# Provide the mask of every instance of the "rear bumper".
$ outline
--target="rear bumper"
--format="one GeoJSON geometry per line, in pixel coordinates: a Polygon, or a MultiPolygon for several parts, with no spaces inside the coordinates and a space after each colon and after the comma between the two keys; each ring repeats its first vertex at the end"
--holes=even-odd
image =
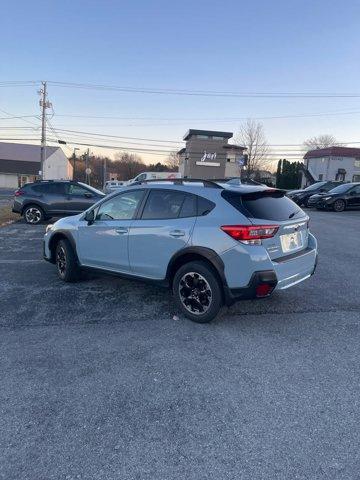
{"type": "Polygon", "coordinates": [[[12,212],[16,213],[21,214],[22,210],[21,205],[17,204],[19,203],[14,202],[12,209],[12,212]]]}
{"type": "Polygon", "coordinates": [[[305,249],[287,256],[271,260],[264,247],[255,247],[250,251],[254,251],[254,255],[246,256],[240,256],[241,246],[228,252],[224,256],[226,285],[224,285],[225,301],[228,306],[238,300],[261,297],[264,295],[257,295],[263,290],[256,287],[263,284],[272,286],[266,296],[269,296],[275,289],[278,290],[289,288],[307,279],[314,274],[317,263],[317,243],[315,237],[309,232],[308,241],[308,247],[305,249]],[[258,269],[251,274],[251,266],[257,265],[258,269]],[[250,276],[244,281],[246,273],[250,276]]]}
{"type": "Polygon", "coordinates": [[[274,270],[268,270],[266,271],[262,271],[254,272],[249,283],[246,287],[229,289],[231,288],[224,286],[225,301],[226,305],[230,306],[237,301],[240,300],[255,298],[260,298],[257,294],[257,287],[261,285],[271,285],[271,291],[265,296],[269,296],[276,287],[277,283],[277,278],[274,270]]]}

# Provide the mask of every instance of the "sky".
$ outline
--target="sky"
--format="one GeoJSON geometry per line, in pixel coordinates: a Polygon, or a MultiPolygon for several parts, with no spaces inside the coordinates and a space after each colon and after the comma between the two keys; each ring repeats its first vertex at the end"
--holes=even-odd
{"type": "MultiPolygon", "coordinates": [[[[14,86],[2,82],[48,80],[49,100],[53,103],[54,113],[50,122],[56,133],[50,132],[49,137],[67,140],[67,154],[76,146],[72,142],[154,150],[140,155],[146,162],[164,160],[168,151],[182,146],[182,137],[189,128],[209,129],[236,132],[246,118],[261,119],[270,145],[301,145],[306,138],[325,133],[333,134],[340,142],[360,142],[360,76],[359,47],[360,1],[337,1],[229,0],[219,2],[178,0],[60,1],[3,1],[2,5],[3,19],[0,33],[0,138],[39,138],[39,120],[33,116],[15,120],[9,117],[20,115],[39,115],[37,84],[14,86]],[[57,85],[53,82],[115,86],[138,90],[151,89],[186,91],[249,93],[355,94],[346,98],[280,98],[275,96],[270,98],[231,96],[144,93],[109,89],[78,88],[57,85]],[[61,129],[88,132],[92,135],[66,132],[61,129]],[[97,137],[92,134],[110,135],[127,138],[97,137]],[[145,141],[132,140],[128,137],[149,139],[145,141]]],[[[300,147],[277,146],[272,149],[274,157],[294,159],[301,154],[300,147]]],[[[112,155],[116,150],[91,148],[98,153],[112,155]]]]}

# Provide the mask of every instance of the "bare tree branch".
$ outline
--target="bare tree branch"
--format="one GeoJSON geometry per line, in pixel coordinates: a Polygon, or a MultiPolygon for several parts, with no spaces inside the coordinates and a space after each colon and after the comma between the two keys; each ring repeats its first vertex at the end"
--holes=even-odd
{"type": "Polygon", "coordinates": [[[170,153],[169,156],[165,162],[165,163],[170,170],[174,171],[178,171],[180,163],[180,155],[175,151],[174,151],[170,153]]]}
{"type": "Polygon", "coordinates": [[[312,137],[304,141],[304,146],[305,146],[307,150],[311,150],[315,149],[326,148],[337,145],[338,143],[336,139],[333,135],[329,134],[320,134],[322,135],[312,137]]]}
{"type": "Polygon", "coordinates": [[[253,120],[249,119],[240,127],[239,133],[235,137],[236,142],[247,147],[248,162],[247,167],[247,177],[257,170],[263,169],[268,161],[269,150],[262,123],[257,122],[253,120]]]}

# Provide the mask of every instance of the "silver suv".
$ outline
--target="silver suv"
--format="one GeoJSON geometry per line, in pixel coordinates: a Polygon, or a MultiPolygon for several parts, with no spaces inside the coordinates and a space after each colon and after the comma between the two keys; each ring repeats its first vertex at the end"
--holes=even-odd
{"type": "Polygon", "coordinates": [[[234,186],[207,181],[191,181],[186,179],[162,182],[158,180],[132,186],[105,198],[83,213],[72,217],[64,218],[49,226],[44,237],[44,258],[56,265],[59,277],[68,282],[77,280],[81,269],[95,269],[133,278],[145,279],[169,286],[180,310],[191,320],[202,323],[211,321],[218,313],[223,304],[230,305],[237,300],[268,296],[276,289],[286,289],[308,278],[314,273],[317,257],[317,243],[315,238],[308,230],[308,217],[283,191],[261,186],[244,185],[234,186]]]}

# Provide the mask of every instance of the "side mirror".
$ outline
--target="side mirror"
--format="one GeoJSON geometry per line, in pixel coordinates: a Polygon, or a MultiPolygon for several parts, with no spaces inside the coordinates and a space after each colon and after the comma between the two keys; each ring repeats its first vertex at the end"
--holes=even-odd
{"type": "Polygon", "coordinates": [[[88,225],[90,225],[94,223],[95,219],[95,213],[94,209],[87,211],[84,217],[84,220],[87,221],[88,225]]]}
{"type": "Polygon", "coordinates": [[[86,193],[83,195],[87,198],[92,198],[93,196],[93,194],[89,192],[90,193],[86,193]]]}
{"type": "Polygon", "coordinates": [[[350,194],[352,196],[357,195],[357,192],[355,191],[351,191],[350,194]]]}
{"type": "Polygon", "coordinates": [[[321,192],[326,192],[326,189],[322,188],[318,191],[321,192]]]}

